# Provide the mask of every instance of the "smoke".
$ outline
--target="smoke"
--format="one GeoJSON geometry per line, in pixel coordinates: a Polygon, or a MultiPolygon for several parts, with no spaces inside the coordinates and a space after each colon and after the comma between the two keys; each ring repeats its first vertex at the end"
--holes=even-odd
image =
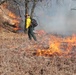
{"type": "MultiPolygon", "coordinates": [[[[75,0],[74,2],[71,0],[65,0],[62,2],[60,2],[61,4],[58,3],[57,5],[56,0],[52,0],[51,4],[53,5],[49,6],[45,6],[45,8],[43,4],[45,3],[45,0],[42,2],[44,3],[40,3],[39,6],[36,7],[35,13],[38,17],[39,19],[38,24],[39,22],[39,27],[36,28],[39,29],[44,29],[46,32],[51,33],[55,33],[65,35],[69,34],[68,35],[75,33],[76,33],[76,11],[75,10],[71,10],[71,8],[75,8],[76,6],[75,2],[76,2],[75,0]]],[[[61,0],[57,0],[59,1],[61,0]]]]}

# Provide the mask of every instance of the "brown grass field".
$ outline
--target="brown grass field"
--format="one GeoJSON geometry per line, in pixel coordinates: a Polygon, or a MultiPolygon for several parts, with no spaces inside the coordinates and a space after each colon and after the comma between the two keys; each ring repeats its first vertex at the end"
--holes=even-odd
{"type": "Polygon", "coordinates": [[[73,46],[72,51],[67,55],[62,54],[64,55],[53,54],[51,55],[46,54],[42,55],[44,54],[40,55],[39,52],[37,56],[37,53],[38,49],[44,50],[43,49],[47,50],[49,46],[48,47],[49,37],[51,36],[43,34],[42,36],[42,34],[38,35],[36,34],[38,40],[37,44],[36,42],[33,41],[35,40],[29,41],[28,38],[27,34],[21,33],[15,33],[9,32],[9,31],[2,28],[0,28],[0,75],[76,75],[76,42],[74,42],[75,46],[73,46]]]}

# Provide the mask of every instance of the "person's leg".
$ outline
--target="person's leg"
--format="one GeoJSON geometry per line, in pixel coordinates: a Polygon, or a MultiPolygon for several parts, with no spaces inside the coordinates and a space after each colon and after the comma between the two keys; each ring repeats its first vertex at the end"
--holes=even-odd
{"type": "Polygon", "coordinates": [[[29,26],[28,30],[28,34],[29,40],[32,40],[31,33],[30,34],[31,30],[29,26]]]}
{"type": "Polygon", "coordinates": [[[34,40],[37,41],[36,36],[35,36],[33,31],[33,27],[30,27],[30,33],[34,40]]]}

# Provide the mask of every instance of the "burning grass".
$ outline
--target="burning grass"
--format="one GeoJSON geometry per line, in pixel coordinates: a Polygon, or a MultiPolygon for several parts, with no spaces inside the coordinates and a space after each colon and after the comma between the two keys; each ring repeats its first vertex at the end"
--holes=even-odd
{"type": "Polygon", "coordinates": [[[76,49],[76,35],[75,34],[71,36],[69,37],[70,36],[66,37],[63,37],[65,38],[61,37],[52,35],[50,35],[49,45],[48,49],[38,49],[37,51],[37,55],[40,56],[46,56],[57,55],[62,56],[64,53],[66,55],[72,52],[75,47],[76,49]]]}
{"type": "Polygon", "coordinates": [[[40,35],[40,30],[38,35],[36,35],[39,42],[37,43],[36,44],[33,40],[31,41],[28,40],[27,34],[21,33],[18,34],[9,32],[8,30],[2,29],[0,36],[0,75],[5,75],[3,74],[10,75],[76,75],[76,41],[76,37],[75,37],[76,35],[71,36],[70,35],[71,40],[67,38],[69,37],[69,36],[65,38],[64,38],[60,36],[53,35],[44,33],[43,36],[41,33],[40,35]],[[67,58],[62,54],[62,50],[63,52],[68,52],[68,54],[66,53],[67,57],[67,58]],[[37,55],[34,55],[35,52],[37,54],[39,52],[39,54],[37,55]],[[70,44],[72,47],[73,48],[69,48],[70,44]],[[43,53],[41,54],[40,54],[41,52],[43,53]],[[73,40],[74,38],[74,42],[73,40]],[[68,44],[69,42],[69,46],[68,44]],[[43,52],[41,51],[43,50],[43,52]],[[71,54],[71,58],[70,56],[71,54]]]}
{"type": "MultiPolygon", "coordinates": [[[[19,28],[19,24],[20,24],[21,18],[14,13],[6,7],[9,5],[8,3],[4,3],[4,4],[0,5],[0,17],[2,18],[0,19],[1,20],[0,23],[6,23],[6,25],[3,24],[2,27],[5,27],[6,28],[7,27],[7,29],[10,29],[14,31],[16,31],[19,30],[20,28],[19,28]],[[4,26],[3,25],[4,25],[4,26]],[[7,25],[7,26],[6,26],[7,25]],[[9,26],[9,27],[8,27],[9,26]],[[12,28],[11,28],[12,27],[12,28]]],[[[14,11],[14,10],[13,11],[14,11]]]]}
{"type": "MultiPolygon", "coordinates": [[[[10,31],[1,28],[0,35],[0,75],[76,75],[76,36],[75,34],[71,36],[64,37],[57,35],[46,34],[43,30],[37,32],[38,34],[38,35],[36,34],[38,41],[36,44],[33,40],[31,41],[28,40],[27,34],[21,33],[18,34],[9,32],[10,31]]],[[[20,18],[17,16],[12,12],[8,10],[7,9],[5,4],[4,9],[1,5],[2,10],[3,8],[5,13],[6,11],[6,15],[4,12],[3,14],[1,9],[0,11],[0,15],[4,15],[3,16],[2,20],[6,21],[10,24],[13,25],[15,24],[17,28],[18,26],[20,21],[18,19],[20,18]]]]}

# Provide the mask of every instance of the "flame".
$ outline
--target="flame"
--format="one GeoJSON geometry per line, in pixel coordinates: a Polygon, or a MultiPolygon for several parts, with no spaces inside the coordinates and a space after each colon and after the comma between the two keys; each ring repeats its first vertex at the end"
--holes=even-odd
{"type": "Polygon", "coordinates": [[[15,28],[12,28],[16,31],[20,29],[19,26],[20,21],[20,17],[16,16],[13,12],[9,11],[8,14],[9,17],[12,18],[11,22],[13,26],[14,24],[15,28]]]}
{"type": "Polygon", "coordinates": [[[74,34],[70,37],[68,37],[64,39],[64,42],[67,42],[67,49],[66,47],[67,52],[65,53],[67,53],[71,52],[69,51],[72,50],[73,47],[76,46],[76,35],[74,34]]]}
{"type": "Polygon", "coordinates": [[[12,29],[15,31],[22,29],[18,27],[17,27],[12,29]]]}
{"type": "Polygon", "coordinates": [[[60,56],[64,54],[69,54],[73,49],[73,47],[76,47],[76,35],[75,34],[69,37],[67,37],[65,38],[53,35],[50,36],[49,47],[48,49],[38,49],[37,51],[37,55],[40,56],[47,56],[56,55],[60,55],[60,56]]]}
{"type": "Polygon", "coordinates": [[[15,26],[17,28],[13,28],[16,30],[19,29],[20,17],[18,16],[10,10],[6,7],[8,7],[8,3],[4,3],[1,7],[2,9],[6,9],[3,11],[7,13],[3,13],[5,14],[7,19],[9,23],[10,24],[15,26]]]}
{"type": "Polygon", "coordinates": [[[11,12],[9,12],[8,15],[12,18],[16,18],[16,15],[11,12]]]}
{"type": "Polygon", "coordinates": [[[20,17],[15,15],[13,12],[9,11],[8,14],[8,16],[14,19],[20,19],[20,17]]]}

